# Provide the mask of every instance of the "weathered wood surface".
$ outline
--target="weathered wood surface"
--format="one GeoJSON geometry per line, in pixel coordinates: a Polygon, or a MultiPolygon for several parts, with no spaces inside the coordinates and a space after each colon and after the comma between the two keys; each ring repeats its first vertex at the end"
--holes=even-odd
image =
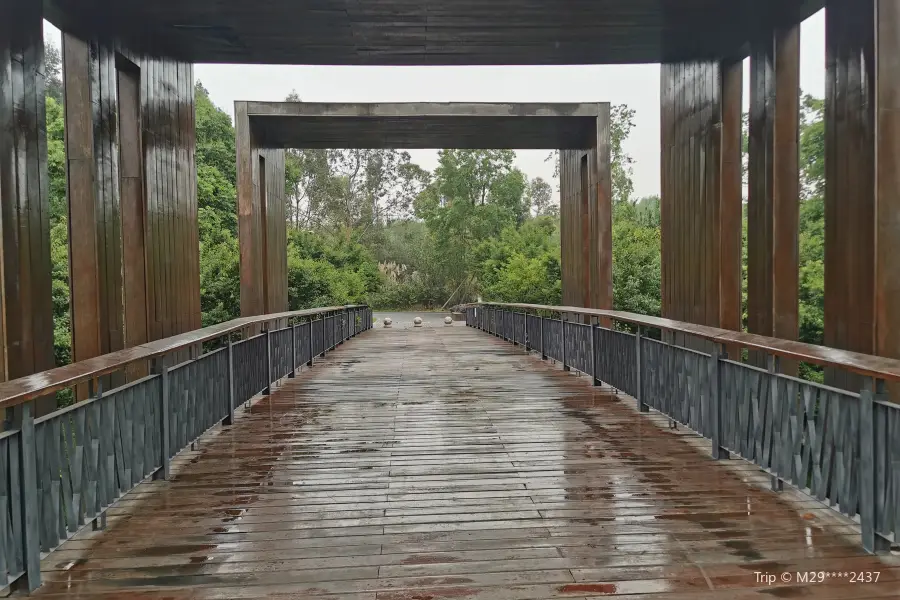
{"type": "Polygon", "coordinates": [[[130,47],[151,49],[195,62],[286,64],[447,65],[652,63],[739,53],[743,45],[771,24],[785,20],[800,21],[822,7],[824,0],[578,0],[562,4],[546,0],[496,0],[492,2],[474,2],[470,0],[384,0],[360,2],[269,0],[261,3],[244,0],[194,0],[189,2],[130,0],[54,0],[48,3],[48,17],[63,30],[119,33],[130,47]]]}
{"type": "MultiPolygon", "coordinates": [[[[52,298],[49,226],[49,180],[47,166],[47,151],[44,60],[41,3],[0,0],[0,140],[0,380],[13,379],[50,368],[54,365],[52,298]]],[[[49,398],[38,403],[36,414],[45,414],[55,408],[55,399],[49,398]]]]}
{"type": "Polygon", "coordinates": [[[408,600],[416,598],[539,599],[634,594],[631,598],[872,598],[895,596],[898,571],[867,555],[840,535],[851,530],[818,503],[789,505],[774,494],[742,482],[756,470],[736,461],[714,461],[690,444],[690,435],[663,429],[653,418],[636,414],[632,401],[590,386],[590,380],[565,373],[483,333],[461,326],[412,328],[398,317],[392,330],[379,329],[344,346],[237,417],[234,425],[202,438],[198,448],[173,460],[171,480],[143,484],[110,509],[108,531],[80,533],[44,562],[46,583],[37,596],[109,598],[336,598],[362,600],[408,600]],[[760,584],[753,572],[825,571],[881,571],[879,584],[852,585],[841,580],[798,587],[760,584]]]}
{"type": "Polygon", "coordinates": [[[561,149],[559,157],[560,177],[560,208],[562,249],[562,287],[563,299],[567,304],[592,308],[612,308],[612,196],[610,166],[610,104],[596,104],[595,135],[583,149],[561,149]]]}
{"type": "Polygon", "coordinates": [[[261,146],[258,133],[249,119],[247,102],[239,101],[235,103],[237,189],[241,271],[241,316],[250,316],[288,310],[285,206],[284,201],[284,179],[285,151],[281,149],[266,149],[261,146]]]}
{"type": "MultiPolygon", "coordinates": [[[[739,329],[741,312],[741,123],[742,63],[703,60],[664,64],[661,68],[661,201],[660,207],[662,260],[661,264],[662,314],[668,318],[725,329],[739,329]]],[[[677,343],[685,344],[689,341],[680,333],[674,337],[677,343]]]]}

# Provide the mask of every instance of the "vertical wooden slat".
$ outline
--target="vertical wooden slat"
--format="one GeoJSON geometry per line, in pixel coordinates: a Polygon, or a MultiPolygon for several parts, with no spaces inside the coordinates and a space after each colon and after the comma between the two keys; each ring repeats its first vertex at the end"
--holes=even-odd
{"type": "MultiPolygon", "coordinates": [[[[876,148],[884,138],[886,150],[896,143],[896,133],[887,128],[883,134],[875,126],[877,106],[891,107],[890,92],[882,99],[878,93],[880,79],[875,54],[876,21],[883,14],[881,0],[835,0],[829,4],[826,14],[826,43],[827,65],[826,87],[825,294],[825,345],[867,353],[877,353],[877,332],[882,330],[877,318],[880,291],[876,272],[890,273],[898,263],[894,255],[875,252],[882,242],[887,249],[894,242],[882,239],[881,232],[890,237],[890,226],[882,232],[876,231],[880,222],[888,223],[897,216],[896,190],[886,191],[885,203],[876,194],[876,172],[884,173],[893,168],[888,160],[884,171],[876,158],[876,148]]],[[[862,385],[858,379],[827,370],[826,381],[831,384],[856,390],[862,385]]],[[[884,301],[896,303],[898,298],[885,289],[884,301]]],[[[884,76],[888,86],[898,75],[885,71],[884,76]]],[[[887,183],[895,175],[885,175],[887,183]]],[[[887,35],[883,40],[890,48],[887,35]]]]}
{"type": "MultiPolygon", "coordinates": [[[[743,194],[742,189],[742,116],[743,64],[739,61],[722,67],[721,73],[722,89],[722,118],[719,217],[717,231],[718,247],[719,310],[718,327],[738,331],[742,329],[741,284],[743,194]]],[[[734,350],[729,349],[729,355],[740,356],[734,350]]]]}
{"type": "MultiPolygon", "coordinates": [[[[772,162],[772,336],[785,339],[797,339],[799,333],[799,153],[800,33],[800,24],[777,31],[775,37],[774,83],[775,87],[772,162]]],[[[797,364],[785,360],[781,366],[781,373],[796,374],[797,364]]]]}
{"type": "Polygon", "coordinates": [[[250,124],[247,102],[235,102],[235,122],[237,169],[237,189],[241,282],[240,295],[242,316],[249,316],[259,314],[260,307],[258,286],[256,285],[258,272],[254,259],[254,247],[257,243],[254,233],[254,215],[253,206],[254,202],[252,150],[250,124]]]}
{"type": "MultiPolygon", "coordinates": [[[[121,191],[121,224],[123,244],[124,341],[125,347],[132,347],[148,341],[148,317],[145,248],[145,220],[144,185],[140,112],[140,73],[134,64],[122,64],[117,67],[120,144],[119,178],[121,191]]],[[[129,377],[133,380],[146,374],[146,368],[129,368],[129,377]]]]}
{"type": "MultiPolygon", "coordinates": [[[[91,98],[92,64],[89,44],[71,34],[65,33],[62,40],[65,110],[65,133],[69,239],[77,241],[69,245],[70,303],[73,362],[81,361],[101,354],[100,335],[100,314],[98,292],[97,236],[93,128],[93,107],[91,98]]],[[[79,399],[87,396],[85,388],[79,391],[79,399]]]]}
{"type": "MultiPolygon", "coordinates": [[[[0,377],[12,379],[51,368],[54,364],[50,258],[49,253],[49,204],[45,115],[45,78],[43,62],[42,4],[0,0],[0,13],[3,17],[0,27],[0,203],[2,282],[0,301],[3,317],[0,321],[0,359],[0,377]]],[[[39,416],[55,408],[55,397],[36,402],[35,411],[39,416]]]]}
{"type": "MultiPolygon", "coordinates": [[[[764,335],[772,335],[772,223],[772,155],[773,146],[772,135],[774,116],[774,41],[771,36],[754,44],[751,53],[749,132],[748,235],[747,265],[748,277],[748,331],[764,335]]],[[[763,368],[765,357],[756,353],[751,353],[751,362],[763,368]]]]}
{"type": "MultiPolygon", "coordinates": [[[[900,6],[895,2],[878,0],[876,17],[875,76],[876,80],[875,117],[875,188],[877,212],[874,237],[876,262],[875,286],[876,326],[876,353],[881,356],[900,358],[900,295],[900,6]]],[[[900,387],[893,385],[888,387],[895,402],[900,397],[900,387]]],[[[900,507],[900,498],[895,498],[896,503],[900,507]]],[[[900,532],[900,523],[896,525],[900,532]]]]}
{"type": "Polygon", "coordinates": [[[594,166],[596,177],[596,205],[592,207],[596,224],[596,238],[591,241],[591,251],[597,258],[598,269],[590,275],[596,278],[596,296],[593,300],[592,308],[613,309],[613,284],[612,265],[613,261],[612,224],[611,132],[611,106],[607,103],[598,105],[597,138],[594,150],[595,159],[594,166]]]}

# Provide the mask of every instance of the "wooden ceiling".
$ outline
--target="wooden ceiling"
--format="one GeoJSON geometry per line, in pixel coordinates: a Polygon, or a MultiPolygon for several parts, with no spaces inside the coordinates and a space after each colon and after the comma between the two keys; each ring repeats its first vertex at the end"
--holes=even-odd
{"type": "Polygon", "coordinates": [[[59,27],[85,37],[114,38],[137,50],[205,63],[391,65],[577,64],[642,63],[738,55],[753,37],[778,22],[795,22],[822,6],[821,0],[43,0],[48,18],[59,27]]]}
{"type": "Polygon", "coordinates": [[[598,115],[602,114],[600,104],[401,103],[345,104],[279,102],[249,102],[247,106],[253,132],[260,147],[283,148],[455,148],[473,149],[494,148],[525,149],[586,149],[596,145],[598,115]]]}

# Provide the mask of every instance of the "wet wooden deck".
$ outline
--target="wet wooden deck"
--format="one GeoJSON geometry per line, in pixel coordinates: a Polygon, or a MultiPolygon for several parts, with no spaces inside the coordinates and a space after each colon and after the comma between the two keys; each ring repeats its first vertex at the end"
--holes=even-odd
{"type": "Polygon", "coordinates": [[[42,597],[157,599],[318,598],[364,600],[518,600],[626,595],[633,599],[855,598],[898,597],[898,570],[860,552],[853,528],[815,502],[791,503],[754,483],[762,480],[754,468],[738,461],[713,462],[695,438],[683,430],[668,430],[663,419],[638,415],[631,401],[591,387],[588,379],[564,372],[499,340],[461,325],[415,329],[397,321],[393,330],[375,330],[352,340],[257,403],[231,427],[207,433],[196,450],[177,457],[171,481],[145,483],[111,509],[107,531],[81,533],[44,561],[42,597]],[[823,584],[788,585],[780,575],[800,571],[829,572],[823,584]],[[879,583],[852,583],[843,574],[880,570],[879,583]],[[771,573],[778,579],[769,587],[755,573],[771,573]]]}

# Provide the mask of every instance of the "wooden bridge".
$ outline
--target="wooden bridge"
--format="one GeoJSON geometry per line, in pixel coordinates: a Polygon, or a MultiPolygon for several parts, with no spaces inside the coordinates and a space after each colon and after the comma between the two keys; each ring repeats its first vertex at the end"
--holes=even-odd
{"type": "Polygon", "coordinates": [[[771,491],[770,475],[746,460],[713,460],[708,440],[654,411],[642,413],[636,400],[540,354],[569,348],[569,361],[586,346],[573,343],[572,329],[586,326],[529,315],[543,324],[543,336],[512,325],[521,312],[471,309],[467,323],[492,329],[505,319],[512,340],[522,331],[522,346],[458,323],[446,327],[441,319],[427,318],[424,327],[412,327],[412,315],[395,316],[393,328],[348,330],[344,310],[284,327],[200,356],[165,373],[170,391],[185,389],[183,414],[197,415],[198,437],[165,432],[181,450],[168,462],[168,479],[150,455],[143,470],[123,479],[124,467],[136,463],[127,446],[160,450],[153,434],[136,443],[139,422],[156,431],[159,420],[140,421],[138,407],[163,400],[152,394],[115,391],[76,410],[36,421],[38,475],[35,507],[23,507],[39,524],[34,533],[43,549],[38,597],[160,599],[309,598],[365,600],[582,598],[604,596],[668,600],[816,597],[835,599],[897,597],[900,563],[888,556],[870,556],[859,543],[860,525],[799,490],[771,491]],[[69,454],[46,435],[51,422],[57,435],[94,406],[115,425],[107,470],[102,459],[81,483],[84,497],[99,489],[97,512],[80,503],[75,479],[51,477],[46,465],[75,474],[73,460],[84,448],[69,454]],[[214,367],[266,384],[229,360],[265,339],[270,342],[266,360],[279,382],[246,401],[212,379],[214,367]],[[208,375],[197,385],[177,372],[187,367],[208,375]],[[309,368],[310,355],[332,347],[309,368]],[[103,481],[112,485],[112,495],[102,496],[103,481]]]}
{"type": "Polygon", "coordinates": [[[0,591],[89,598],[221,598],[268,597],[433,600],[444,598],[516,600],[623,595],[635,598],[900,598],[892,552],[900,538],[900,198],[900,4],[895,0],[612,0],[559,3],[548,0],[286,1],[0,0],[0,409],[0,591]],[[371,311],[362,305],[288,312],[284,151],[295,146],[447,147],[560,149],[561,306],[483,305],[466,307],[467,325],[372,328],[371,311]],[[240,249],[240,319],[201,329],[193,63],[335,65],[660,64],[661,318],[613,312],[611,124],[609,104],[334,104],[235,102],[236,196],[240,249]],[[799,344],[800,23],[822,7],[826,12],[824,347],[799,344]],[[55,369],[43,19],[61,29],[73,364],[55,369]],[[744,60],[750,58],[747,198],[742,181],[744,60]],[[797,379],[798,361],[824,366],[827,385],[797,379]],[[746,319],[742,291],[742,212],[746,205],[746,319]],[[55,394],[71,388],[76,404],[60,409],[55,394]]]}

